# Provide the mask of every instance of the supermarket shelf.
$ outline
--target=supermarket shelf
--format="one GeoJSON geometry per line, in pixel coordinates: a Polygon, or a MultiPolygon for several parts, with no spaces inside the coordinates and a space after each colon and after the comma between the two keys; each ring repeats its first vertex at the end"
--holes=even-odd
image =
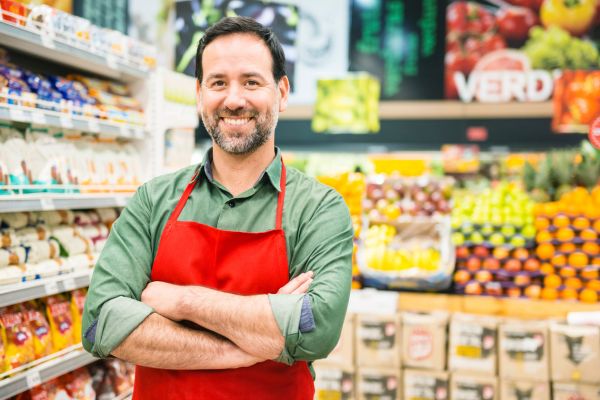
{"type": "Polygon", "coordinates": [[[0,381],[0,399],[6,399],[25,391],[40,384],[94,362],[96,359],[81,348],[81,344],[70,348],[66,351],[45,358],[42,363],[26,370],[18,373],[11,377],[0,381]]]}
{"type": "Polygon", "coordinates": [[[147,136],[142,126],[113,122],[97,118],[93,118],[30,107],[23,106],[5,103],[0,103],[0,120],[14,121],[18,122],[33,123],[46,126],[77,130],[87,132],[96,133],[100,133],[104,136],[117,137],[128,139],[143,139],[147,136]]]}
{"type": "Polygon", "coordinates": [[[599,311],[599,304],[591,304],[569,301],[554,301],[508,298],[499,298],[488,296],[470,296],[423,293],[402,293],[398,297],[398,310],[425,312],[436,310],[445,310],[451,312],[458,312],[487,315],[520,319],[540,319],[565,318],[571,312],[599,311]]]}
{"type": "Polygon", "coordinates": [[[115,397],[113,400],[128,400],[132,398],[133,392],[133,388],[128,390],[122,394],[115,397]]]}
{"type": "Polygon", "coordinates": [[[73,209],[85,209],[115,207],[125,207],[132,194],[101,193],[93,194],[81,194],[41,193],[37,194],[33,194],[11,195],[0,195],[0,213],[30,211],[62,210],[73,209]]]}
{"type": "MultiPolygon", "coordinates": [[[[450,119],[484,119],[529,118],[551,118],[553,111],[551,102],[529,103],[519,103],[515,102],[498,104],[492,103],[465,103],[458,101],[441,101],[380,101],[379,106],[379,117],[383,120],[406,119],[412,120],[417,119],[421,120],[450,119]]],[[[293,105],[280,115],[280,120],[299,120],[312,119],[314,105],[293,105]]]]}
{"type": "Polygon", "coordinates": [[[16,304],[50,295],[69,291],[89,286],[92,270],[79,271],[57,276],[40,279],[32,281],[0,286],[0,307],[16,304]]]}
{"type": "Polygon", "coordinates": [[[124,60],[116,56],[107,56],[101,55],[91,49],[82,49],[50,38],[46,35],[40,35],[37,31],[31,30],[26,27],[14,25],[0,21],[0,41],[3,45],[58,63],[72,67],[73,66],[86,71],[106,77],[128,82],[146,78],[150,69],[135,68],[129,65],[124,60]]]}

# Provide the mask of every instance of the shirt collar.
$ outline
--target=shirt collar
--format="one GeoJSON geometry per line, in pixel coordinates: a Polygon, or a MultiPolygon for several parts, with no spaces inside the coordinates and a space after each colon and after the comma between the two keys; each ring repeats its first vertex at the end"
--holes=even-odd
{"type": "MultiPolygon", "coordinates": [[[[254,186],[256,187],[263,179],[266,175],[272,186],[279,192],[281,191],[281,187],[280,183],[282,162],[280,149],[276,146],[275,149],[275,157],[273,160],[262,173],[254,186]]],[[[206,152],[200,167],[200,171],[203,172],[208,181],[213,184],[215,183],[212,171],[212,157],[213,153],[211,147],[206,152]]]]}

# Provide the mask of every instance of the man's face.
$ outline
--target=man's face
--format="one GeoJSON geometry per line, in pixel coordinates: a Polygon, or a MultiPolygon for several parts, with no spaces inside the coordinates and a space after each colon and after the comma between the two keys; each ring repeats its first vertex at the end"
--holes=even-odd
{"type": "Polygon", "coordinates": [[[207,130],[217,146],[230,154],[249,154],[268,141],[273,141],[273,134],[278,118],[278,113],[286,109],[289,84],[287,77],[283,77],[279,83],[275,83],[272,71],[272,59],[270,51],[261,39],[250,34],[230,34],[216,39],[205,48],[202,58],[203,78],[197,91],[198,109],[207,130]]]}

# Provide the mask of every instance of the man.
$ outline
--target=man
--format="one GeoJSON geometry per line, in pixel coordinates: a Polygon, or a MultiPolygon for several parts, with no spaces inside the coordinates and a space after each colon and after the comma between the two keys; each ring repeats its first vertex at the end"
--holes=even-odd
{"type": "Polygon", "coordinates": [[[308,362],[325,357],[337,343],[348,302],[351,277],[352,229],[348,210],[339,194],[292,169],[286,169],[274,144],[274,132],[279,112],[285,111],[290,87],[284,70],[285,60],[282,48],[272,32],[250,18],[226,18],[209,29],[197,47],[197,105],[204,124],[214,143],[202,164],[151,180],[138,190],[114,226],[94,271],[83,318],[83,342],[85,349],[102,358],[111,355],[137,364],[134,399],[313,399],[314,387],[308,362]]]}

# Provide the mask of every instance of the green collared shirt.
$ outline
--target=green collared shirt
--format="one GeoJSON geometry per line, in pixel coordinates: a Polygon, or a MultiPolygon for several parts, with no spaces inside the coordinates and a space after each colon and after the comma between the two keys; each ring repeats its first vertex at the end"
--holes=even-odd
{"type": "MultiPolygon", "coordinates": [[[[304,272],[314,271],[314,279],[307,295],[272,294],[268,296],[274,315],[285,340],[285,346],[277,361],[289,364],[299,360],[310,361],[326,357],[337,343],[346,311],[351,284],[352,226],[348,210],[341,196],[332,189],[290,167],[286,167],[287,173],[282,226],[285,232],[290,279],[304,272]],[[312,314],[310,329],[301,329],[301,316],[305,318],[307,303],[312,314]]],[[[195,165],[173,173],[155,178],[140,187],[113,226],[109,237],[94,270],[84,310],[82,340],[85,349],[98,357],[108,356],[154,310],[140,301],[141,293],[149,281],[153,262],[164,226],[196,169],[195,165]]],[[[235,197],[213,178],[210,169],[212,151],[208,152],[200,167],[201,179],[192,192],[178,220],[193,221],[225,230],[256,232],[274,229],[277,199],[280,190],[281,162],[280,150],[276,148],[276,157],[252,188],[235,197]]]]}

